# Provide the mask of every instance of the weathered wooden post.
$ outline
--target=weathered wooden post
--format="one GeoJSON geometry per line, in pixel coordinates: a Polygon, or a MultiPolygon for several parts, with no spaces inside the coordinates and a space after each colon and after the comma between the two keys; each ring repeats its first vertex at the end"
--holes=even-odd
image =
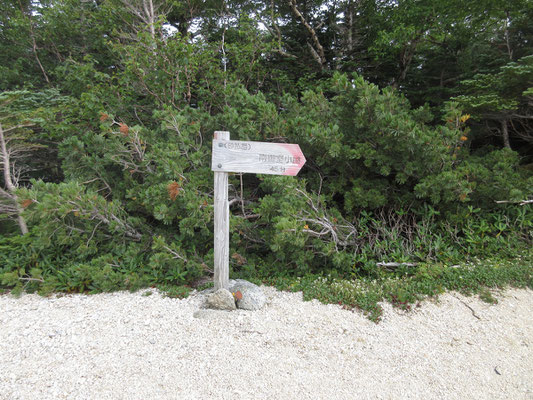
{"type": "MultiPolygon", "coordinates": [[[[221,171],[222,165],[219,161],[217,165],[213,165],[214,177],[214,284],[215,290],[222,288],[228,289],[229,284],[229,213],[228,190],[228,172],[221,171]]],[[[230,137],[230,133],[226,131],[216,131],[214,134],[214,140],[224,140],[229,141],[230,137]]]]}
{"type": "Polygon", "coordinates": [[[214,173],[214,284],[215,290],[222,288],[228,289],[229,283],[229,213],[228,190],[228,172],[251,173],[296,176],[305,163],[306,159],[297,144],[234,141],[230,140],[230,133],[226,131],[215,131],[212,149],[212,164],[211,168],[214,173]]]}

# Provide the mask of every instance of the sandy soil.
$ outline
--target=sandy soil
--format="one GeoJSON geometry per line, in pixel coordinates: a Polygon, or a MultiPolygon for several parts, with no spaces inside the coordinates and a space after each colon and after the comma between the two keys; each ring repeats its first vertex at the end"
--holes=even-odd
{"type": "Polygon", "coordinates": [[[453,293],[441,296],[438,301],[428,301],[410,313],[403,313],[386,304],[382,322],[376,325],[359,313],[342,310],[339,306],[302,301],[301,293],[287,293],[264,287],[269,302],[263,310],[253,312],[240,310],[232,312],[200,310],[201,298],[197,294],[182,300],[166,298],[156,292],[149,296],[124,292],[91,296],[78,295],[47,298],[27,294],[18,299],[8,295],[0,296],[0,399],[365,399],[533,399],[533,291],[510,289],[497,296],[499,304],[491,305],[453,293]]]}

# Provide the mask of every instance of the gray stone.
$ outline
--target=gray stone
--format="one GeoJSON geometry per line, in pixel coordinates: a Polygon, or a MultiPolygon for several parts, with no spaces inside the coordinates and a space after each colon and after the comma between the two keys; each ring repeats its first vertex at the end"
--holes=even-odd
{"type": "Polygon", "coordinates": [[[227,311],[235,310],[236,308],[235,300],[231,292],[226,289],[222,288],[211,294],[207,295],[206,300],[206,307],[209,308],[219,310],[229,310],[227,311]]]}
{"type": "Polygon", "coordinates": [[[260,287],[250,282],[240,279],[235,280],[229,280],[229,291],[235,295],[239,290],[242,295],[242,299],[236,299],[237,308],[252,311],[261,309],[266,303],[266,297],[260,287]]]}

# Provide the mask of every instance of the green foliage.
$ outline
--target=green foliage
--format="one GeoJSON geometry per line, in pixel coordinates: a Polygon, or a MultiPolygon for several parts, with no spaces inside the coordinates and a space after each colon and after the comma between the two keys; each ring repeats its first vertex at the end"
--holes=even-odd
{"type": "MultiPolygon", "coordinates": [[[[505,146],[511,148],[510,138],[519,143],[524,142],[530,145],[533,141],[530,122],[533,116],[531,108],[531,86],[533,82],[533,56],[529,55],[515,61],[511,61],[494,72],[483,74],[477,74],[471,79],[462,81],[463,94],[455,98],[464,109],[473,114],[474,118],[480,121],[484,120],[487,126],[492,127],[491,131],[499,133],[503,138],[505,146]]],[[[478,138],[487,135],[486,129],[477,128],[475,133],[478,138]]],[[[522,154],[526,156],[529,154],[520,149],[522,154]]]]}
{"type": "Polygon", "coordinates": [[[457,98],[464,107],[469,111],[475,112],[480,117],[484,114],[490,114],[493,116],[500,114],[517,113],[520,107],[526,107],[527,98],[522,97],[527,95],[530,84],[533,82],[533,56],[526,56],[516,62],[512,61],[501,67],[497,73],[475,75],[473,79],[461,81],[468,94],[462,95],[457,98]]]}
{"type": "MultiPolygon", "coordinates": [[[[527,163],[531,113],[531,6],[523,0],[508,4],[484,1],[467,5],[455,2],[329,2],[225,2],[160,2],[155,16],[117,0],[90,2],[54,0],[39,3],[6,1],[0,7],[0,119],[9,129],[11,143],[25,155],[17,160],[19,191],[7,197],[11,214],[2,211],[1,288],[47,293],[54,290],[91,292],[159,285],[178,297],[213,268],[213,197],[210,149],[213,130],[230,130],[232,139],[299,143],[308,161],[298,178],[253,175],[229,176],[231,208],[231,274],[254,280],[267,276],[280,282],[304,276],[307,295],[359,306],[378,319],[377,301],[384,298],[404,307],[419,296],[455,287],[458,277],[441,266],[475,257],[512,257],[532,244],[532,214],[530,206],[513,204],[532,198],[533,178],[527,163]],[[429,267],[395,272],[405,280],[400,284],[377,266],[379,262],[416,262],[429,267]],[[31,232],[20,238],[11,220],[19,209],[31,232]],[[510,144],[503,146],[490,135],[509,128],[510,144]],[[370,282],[380,281],[352,289],[351,280],[370,282]],[[314,279],[327,274],[334,285],[314,279]]],[[[491,285],[486,271],[483,285],[491,285]]]]}

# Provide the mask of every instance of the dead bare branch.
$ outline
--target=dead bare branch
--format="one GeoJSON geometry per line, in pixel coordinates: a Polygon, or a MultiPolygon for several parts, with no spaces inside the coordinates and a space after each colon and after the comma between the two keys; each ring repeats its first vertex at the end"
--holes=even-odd
{"type": "Polygon", "coordinates": [[[507,203],[514,204],[518,204],[522,206],[524,205],[533,203],[533,200],[525,200],[515,201],[505,200],[501,200],[499,201],[495,201],[496,203],[501,204],[507,203]]]}
{"type": "Polygon", "coordinates": [[[18,203],[18,198],[16,193],[17,187],[13,180],[11,164],[11,156],[6,142],[6,138],[1,123],[0,126],[0,158],[2,162],[0,169],[3,170],[5,190],[2,190],[3,193],[8,192],[10,196],[3,196],[10,199],[16,210],[16,219],[23,236],[29,232],[24,218],[22,215],[23,210],[18,203]]]}
{"type": "Polygon", "coordinates": [[[380,262],[376,264],[376,265],[380,267],[393,268],[404,266],[411,267],[417,266],[419,264],[417,263],[407,263],[387,262],[380,262]]]}
{"type": "Polygon", "coordinates": [[[295,16],[300,19],[310,36],[313,44],[309,44],[309,47],[314,58],[317,62],[321,68],[324,68],[326,62],[324,49],[319,40],[317,34],[315,30],[304,17],[298,8],[295,0],[288,0],[292,11],[295,16]]]}
{"type": "Polygon", "coordinates": [[[189,261],[184,257],[169,247],[168,246],[164,246],[165,251],[166,250],[173,255],[173,258],[182,260],[183,261],[186,263],[189,261]]]}

